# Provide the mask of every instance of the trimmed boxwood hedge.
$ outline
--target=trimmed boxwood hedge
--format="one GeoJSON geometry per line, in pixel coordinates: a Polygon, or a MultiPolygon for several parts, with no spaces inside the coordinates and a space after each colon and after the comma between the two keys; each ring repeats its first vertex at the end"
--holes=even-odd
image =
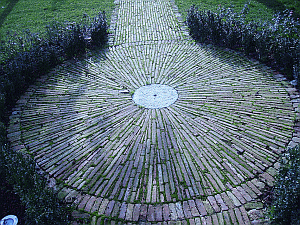
{"type": "Polygon", "coordinates": [[[289,149],[287,153],[284,156],[281,161],[281,166],[278,173],[273,193],[274,200],[270,208],[270,213],[272,224],[289,225],[298,225],[300,216],[300,145],[289,149]]]}
{"type": "Polygon", "coordinates": [[[66,225],[70,223],[70,213],[63,201],[59,200],[54,192],[49,188],[47,188],[47,180],[36,171],[36,164],[31,158],[25,157],[22,153],[13,151],[8,148],[8,145],[2,145],[0,151],[0,177],[5,177],[8,182],[13,185],[15,193],[17,193],[26,209],[25,224],[31,225],[35,224],[40,225],[46,225],[50,224],[57,225],[66,225]]]}
{"type": "Polygon", "coordinates": [[[281,14],[275,14],[271,22],[267,21],[258,22],[254,21],[246,21],[245,16],[249,10],[247,3],[243,10],[239,13],[234,12],[233,8],[224,9],[220,9],[219,13],[214,13],[210,11],[202,11],[194,6],[191,7],[187,16],[187,23],[192,37],[199,42],[204,43],[212,44],[224,47],[243,52],[247,56],[257,59],[261,62],[283,73],[290,80],[296,80],[298,88],[300,87],[300,43],[299,39],[300,35],[300,20],[294,20],[291,11],[286,11],[281,14]]]}
{"type": "Polygon", "coordinates": [[[6,40],[1,43],[0,48],[1,53],[0,58],[0,173],[1,177],[5,177],[8,182],[13,185],[14,189],[21,199],[26,208],[26,223],[31,225],[36,224],[40,225],[45,224],[56,224],[65,225],[70,223],[69,213],[64,203],[58,199],[55,193],[50,189],[46,187],[47,183],[46,179],[37,171],[35,162],[30,157],[19,152],[15,152],[10,149],[6,137],[6,127],[9,115],[16,101],[37,78],[46,73],[52,68],[66,60],[83,55],[88,50],[104,46],[107,41],[107,33],[108,27],[104,11],[100,13],[95,18],[91,19],[85,14],[82,23],[62,23],[54,22],[47,26],[45,34],[33,34],[29,31],[25,31],[22,35],[7,33],[6,40]]]}

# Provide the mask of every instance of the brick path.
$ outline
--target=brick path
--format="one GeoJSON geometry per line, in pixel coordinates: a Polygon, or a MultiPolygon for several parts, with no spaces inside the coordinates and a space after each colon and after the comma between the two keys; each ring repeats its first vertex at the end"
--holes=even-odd
{"type": "Polygon", "coordinates": [[[268,69],[254,61],[250,61],[230,51],[220,50],[207,46],[200,46],[192,42],[173,2],[165,0],[119,0],[117,4],[111,26],[110,47],[105,51],[81,61],[70,61],[57,68],[28,89],[27,93],[19,100],[11,117],[8,136],[14,149],[32,154],[40,168],[49,174],[50,185],[58,191],[60,197],[77,206],[74,217],[89,217],[92,213],[92,224],[100,224],[101,220],[110,224],[212,224],[247,224],[258,222],[263,212],[260,198],[266,186],[273,186],[280,153],[299,142],[298,127],[294,130],[295,121],[298,117],[299,97],[296,92],[281,75],[272,75],[268,69]],[[156,109],[146,109],[133,104],[132,94],[138,87],[153,83],[166,84],[176,89],[179,95],[178,100],[168,108],[156,109]]]}

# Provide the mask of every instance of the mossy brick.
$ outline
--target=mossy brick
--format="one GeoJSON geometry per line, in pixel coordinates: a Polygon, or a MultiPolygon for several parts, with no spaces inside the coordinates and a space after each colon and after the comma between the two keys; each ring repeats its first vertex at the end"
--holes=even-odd
{"type": "Polygon", "coordinates": [[[191,212],[192,217],[199,217],[200,215],[200,214],[196,206],[196,204],[194,200],[188,200],[188,202],[191,212]]]}
{"type": "Polygon", "coordinates": [[[215,198],[217,202],[221,207],[222,212],[223,211],[227,211],[228,209],[228,207],[223,200],[220,194],[217,194],[215,197],[215,198]]]}
{"type": "Polygon", "coordinates": [[[127,207],[126,216],[126,218],[125,219],[129,221],[132,221],[133,220],[133,216],[134,204],[130,204],[130,202],[127,207]]]}
{"type": "Polygon", "coordinates": [[[263,207],[263,203],[259,201],[255,202],[249,202],[244,205],[244,206],[246,210],[257,209],[262,209],[263,207]]]}
{"type": "Polygon", "coordinates": [[[233,223],[231,224],[238,224],[236,215],[234,211],[234,209],[229,209],[228,213],[229,212],[230,221],[233,223]]]}
{"type": "Polygon", "coordinates": [[[231,201],[233,202],[234,206],[238,207],[241,206],[241,202],[239,200],[232,192],[228,191],[226,193],[231,201]]]}
{"type": "Polygon", "coordinates": [[[57,196],[58,196],[59,199],[63,199],[73,190],[68,188],[64,188],[60,190],[57,196]]]}
{"type": "Polygon", "coordinates": [[[243,219],[245,224],[250,224],[250,222],[247,212],[244,207],[245,206],[241,206],[240,209],[243,219]]]}
{"type": "Polygon", "coordinates": [[[72,213],[72,217],[74,217],[76,219],[90,219],[91,216],[87,213],[82,212],[78,211],[73,211],[72,213]]]}
{"type": "Polygon", "coordinates": [[[206,211],[208,215],[212,215],[214,213],[214,209],[211,205],[209,201],[205,200],[207,201],[203,201],[203,204],[205,208],[205,212],[206,211]]]}

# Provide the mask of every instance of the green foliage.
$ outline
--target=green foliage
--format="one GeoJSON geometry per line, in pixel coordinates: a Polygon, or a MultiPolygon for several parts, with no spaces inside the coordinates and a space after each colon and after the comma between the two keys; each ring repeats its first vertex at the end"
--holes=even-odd
{"type": "Polygon", "coordinates": [[[300,147],[299,145],[295,147],[288,150],[281,161],[281,167],[277,176],[277,180],[274,189],[274,200],[270,208],[271,219],[274,224],[281,224],[283,225],[288,224],[294,225],[299,224],[300,212],[300,147]]]}
{"type": "Polygon", "coordinates": [[[0,120],[0,145],[1,147],[3,142],[4,144],[6,140],[5,136],[6,138],[6,128],[4,124],[4,122],[3,124],[0,120]]]}
{"type": "Polygon", "coordinates": [[[236,13],[232,8],[224,9],[220,9],[219,13],[214,13],[210,11],[200,11],[192,5],[187,17],[187,23],[190,29],[190,32],[194,39],[203,43],[209,43],[243,52],[247,55],[260,61],[284,73],[289,80],[297,79],[298,87],[300,83],[300,77],[298,78],[300,71],[300,32],[300,24],[299,20],[294,20],[292,16],[292,12],[286,11],[282,14],[276,14],[271,22],[252,22],[245,21],[245,16],[249,10],[247,3],[240,13],[236,13]]]}
{"type": "Polygon", "coordinates": [[[107,40],[107,33],[108,27],[106,21],[105,12],[101,13],[99,13],[97,17],[95,17],[89,29],[90,29],[91,35],[92,44],[93,44],[96,46],[101,46],[105,44],[107,40]]]}
{"type": "Polygon", "coordinates": [[[36,224],[39,225],[47,224],[66,225],[70,223],[68,213],[64,204],[56,198],[55,194],[49,189],[46,186],[47,181],[43,177],[37,173],[35,163],[30,157],[24,157],[22,153],[9,150],[7,145],[0,148],[0,169],[1,173],[7,180],[10,183],[14,186],[14,190],[17,192],[26,208],[26,220],[25,224],[32,225],[36,224]]]}

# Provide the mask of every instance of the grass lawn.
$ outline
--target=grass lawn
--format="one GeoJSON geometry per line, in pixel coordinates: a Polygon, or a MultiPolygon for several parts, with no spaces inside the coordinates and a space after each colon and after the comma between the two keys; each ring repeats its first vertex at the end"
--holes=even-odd
{"type": "MultiPolygon", "coordinates": [[[[293,9],[295,12],[295,16],[296,18],[300,16],[300,0],[251,0],[249,7],[250,11],[247,19],[254,20],[263,19],[263,20],[267,19],[271,19],[274,14],[279,11],[280,13],[286,9],[293,9]]],[[[176,5],[178,6],[181,13],[182,13],[185,19],[187,12],[191,5],[195,5],[202,9],[206,10],[217,11],[219,7],[226,7],[234,6],[235,11],[240,12],[244,5],[250,0],[175,0],[176,5]]]]}
{"type": "MultiPolygon", "coordinates": [[[[30,31],[35,33],[42,32],[47,24],[54,20],[63,22],[66,21],[80,21],[83,15],[86,14],[93,18],[99,11],[106,11],[107,13],[108,22],[110,21],[110,17],[114,6],[113,0],[90,0],[86,1],[76,0],[0,0],[0,38],[2,40],[8,30],[19,33],[23,30],[29,29],[30,31]]],[[[294,9],[297,17],[300,15],[300,0],[251,0],[249,19],[255,19],[259,18],[266,19],[271,18],[276,11],[282,11],[287,8],[290,9],[294,9]]],[[[175,0],[176,3],[184,17],[192,4],[194,4],[202,8],[202,9],[215,11],[220,7],[228,7],[232,5],[238,10],[242,9],[245,3],[250,0],[175,0]]]]}
{"type": "Polygon", "coordinates": [[[54,20],[63,22],[68,21],[72,22],[75,21],[77,22],[81,20],[84,14],[94,17],[99,11],[106,11],[107,13],[108,23],[110,20],[110,16],[114,7],[114,0],[90,0],[86,1],[78,0],[0,0],[0,39],[2,39],[8,30],[19,33],[23,30],[29,29],[31,32],[38,33],[42,32],[47,24],[54,20]]]}

